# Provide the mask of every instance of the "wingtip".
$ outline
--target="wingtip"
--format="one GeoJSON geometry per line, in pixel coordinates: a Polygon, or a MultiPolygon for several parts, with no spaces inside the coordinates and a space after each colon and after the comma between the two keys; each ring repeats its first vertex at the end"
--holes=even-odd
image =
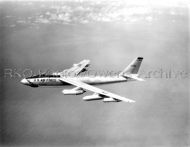
{"type": "Polygon", "coordinates": [[[142,79],[142,78],[138,81],[144,82],[145,80],[146,79],[142,79]]]}
{"type": "Polygon", "coordinates": [[[135,103],[137,101],[132,100],[128,101],[131,103],[135,103]]]}
{"type": "Polygon", "coordinates": [[[135,103],[136,101],[129,99],[128,101],[124,101],[130,103],[135,103]]]}
{"type": "Polygon", "coordinates": [[[90,60],[86,59],[84,59],[83,62],[90,62],[90,60]]]}

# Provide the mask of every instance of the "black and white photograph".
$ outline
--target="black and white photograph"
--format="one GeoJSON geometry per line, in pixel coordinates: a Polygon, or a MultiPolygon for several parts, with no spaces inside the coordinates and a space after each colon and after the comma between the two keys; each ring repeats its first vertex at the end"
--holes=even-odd
{"type": "Polygon", "coordinates": [[[0,117],[0,146],[5,147],[190,147],[190,133],[189,84],[190,80],[189,56],[190,6],[188,0],[0,0],[0,117]]]}

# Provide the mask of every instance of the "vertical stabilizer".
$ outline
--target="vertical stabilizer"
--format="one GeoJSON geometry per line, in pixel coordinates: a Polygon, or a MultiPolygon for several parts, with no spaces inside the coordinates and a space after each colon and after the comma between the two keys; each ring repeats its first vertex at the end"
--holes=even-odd
{"type": "Polygon", "coordinates": [[[141,63],[143,59],[143,57],[138,57],[132,61],[120,74],[122,77],[124,75],[137,74],[139,70],[141,63]]]}

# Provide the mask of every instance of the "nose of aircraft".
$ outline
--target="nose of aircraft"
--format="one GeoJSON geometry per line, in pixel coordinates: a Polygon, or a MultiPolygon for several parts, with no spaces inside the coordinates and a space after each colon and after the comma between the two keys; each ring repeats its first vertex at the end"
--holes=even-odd
{"type": "Polygon", "coordinates": [[[26,85],[29,84],[28,80],[24,78],[25,79],[23,79],[20,81],[21,83],[26,85]]]}

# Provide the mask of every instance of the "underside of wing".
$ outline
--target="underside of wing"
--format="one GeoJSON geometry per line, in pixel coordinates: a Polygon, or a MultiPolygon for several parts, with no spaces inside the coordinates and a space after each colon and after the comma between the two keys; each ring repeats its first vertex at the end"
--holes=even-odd
{"type": "Polygon", "coordinates": [[[118,95],[107,91],[101,89],[90,85],[80,81],[71,79],[71,78],[62,77],[60,80],[63,82],[65,82],[80,88],[94,92],[94,94],[89,96],[84,97],[83,99],[86,100],[98,99],[102,99],[106,102],[107,100],[107,102],[116,101],[114,102],[122,101],[132,103],[136,101],[123,97],[118,95]]]}

